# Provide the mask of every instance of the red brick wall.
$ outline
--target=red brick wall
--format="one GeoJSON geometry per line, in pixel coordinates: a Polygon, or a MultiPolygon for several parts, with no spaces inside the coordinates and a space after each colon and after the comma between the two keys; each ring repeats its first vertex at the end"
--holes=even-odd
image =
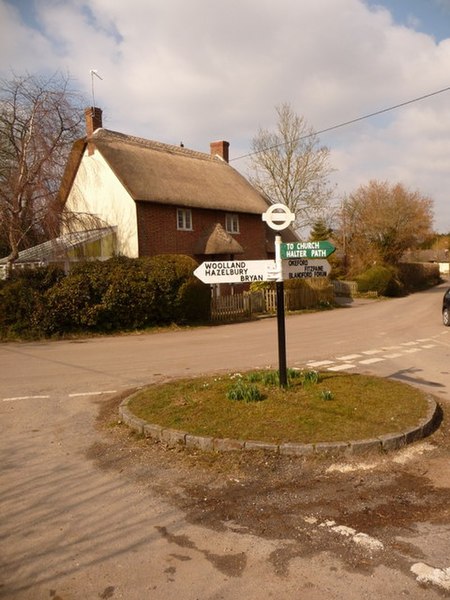
{"type": "MultiPolygon", "coordinates": [[[[177,231],[177,207],[145,202],[137,202],[138,235],[139,239],[139,256],[148,256],[168,253],[175,254],[186,254],[194,257],[195,244],[205,229],[219,222],[225,228],[225,212],[201,209],[192,209],[192,231],[177,231]]],[[[265,226],[260,215],[244,214],[239,214],[239,227],[240,233],[232,235],[244,249],[244,254],[235,257],[237,258],[246,259],[262,259],[267,257],[265,238],[265,226]]]]}

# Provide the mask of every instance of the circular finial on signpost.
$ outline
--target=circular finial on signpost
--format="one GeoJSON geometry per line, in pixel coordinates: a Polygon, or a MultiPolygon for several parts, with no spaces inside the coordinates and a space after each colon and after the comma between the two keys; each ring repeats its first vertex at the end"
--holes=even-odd
{"type": "Polygon", "coordinates": [[[267,223],[268,226],[274,230],[280,231],[286,228],[295,221],[295,214],[291,212],[289,208],[285,204],[277,203],[270,206],[262,216],[262,220],[267,223]]]}

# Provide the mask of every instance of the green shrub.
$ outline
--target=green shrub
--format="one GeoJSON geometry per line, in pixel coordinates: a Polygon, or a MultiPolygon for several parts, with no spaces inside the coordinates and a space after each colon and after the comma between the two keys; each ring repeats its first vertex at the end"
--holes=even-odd
{"type": "Polygon", "coordinates": [[[103,330],[133,329],[142,328],[158,322],[157,300],[151,278],[145,267],[145,263],[138,259],[122,259],[113,263],[106,277],[107,286],[101,299],[101,310],[97,326],[103,330]]]}
{"type": "Polygon", "coordinates": [[[439,283],[440,279],[439,265],[435,263],[401,263],[398,265],[399,277],[406,291],[411,292],[427,289],[439,283]]]}
{"type": "Polygon", "coordinates": [[[254,402],[258,402],[264,399],[259,389],[256,385],[249,383],[240,379],[232,384],[229,389],[227,393],[227,399],[235,401],[254,402]]]}
{"type": "Polygon", "coordinates": [[[0,289],[18,281],[30,288],[37,291],[44,291],[49,289],[65,276],[63,269],[54,265],[50,265],[45,267],[18,269],[13,270],[10,277],[8,279],[0,281],[0,289]]]}
{"type": "Polygon", "coordinates": [[[0,335],[5,338],[10,337],[34,338],[42,336],[45,330],[43,325],[46,311],[44,293],[64,277],[64,272],[59,268],[52,266],[34,269],[14,270],[10,278],[0,283],[0,335]]]}
{"type": "Polygon", "coordinates": [[[26,336],[50,335],[89,331],[103,332],[144,328],[150,326],[171,323],[184,323],[209,319],[210,303],[210,288],[192,276],[197,264],[191,257],[176,255],[162,255],[150,258],[136,259],[116,257],[107,261],[94,261],[78,263],[67,277],[61,271],[53,269],[14,272],[13,278],[0,284],[0,332],[2,336],[19,335],[26,336]]]}
{"type": "Polygon", "coordinates": [[[208,321],[210,318],[211,304],[211,295],[209,286],[205,285],[196,278],[192,276],[180,286],[177,297],[178,313],[178,322],[193,322],[208,321]]]}
{"type": "Polygon", "coordinates": [[[375,265],[357,277],[358,291],[362,293],[373,292],[377,292],[379,295],[392,297],[401,295],[403,292],[403,287],[398,277],[397,272],[394,268],[380,265],[375,265]]]}
{"type": "Polygon", "coordinates": [[[197,266],[196,261],[188,256],[178,255],[160,255],[146,259],[146,267],[149,271],[150,281],[154,289],[158,323],[182,322],[196,316],[196,296],[199,301],[199,308],[205,315],[205,299],[207,295],[209,301],[209,287],[203,284],[199,285],[194,284],[193,272],[197,266]],[[184,298],[189,302],[189,306],[183,306],[184,298]]]}
{"type": "Polygon", "coordinates": [[[14,337],[18,335],[28,337],[40,334],[39,317],[42,313],[42,297],[27,281],[18,279],[0,289],[0,330],[3,336],[10,336],[14,337]]]}
{"type": "Polygon", "coordinates": [[[61,332],[76,331],[85,328],[98,331],[109,331],[142,328],[152,325],[193,320],[200,314],[202,319],[206,313],[205,298],[209,298],[209,287],[196,285],[192,273],[198,264],[187,256],[169,255],[142,259],[131,259],[123,257],[114,258],[104,262],[89,262],[81,264],[63,281],[58,283],[47,295],[48,309],[47,327],[49,332],[56,332],[61,327],[61,332]]]}
{"type": "Polygon", "coordinates": [[[98,303],[94,299],[95,297],[89,279],[85,277],[82,273],[74,273],[59,282],[45,294],[46,313],[44,325],[46,334],[65,333],[79,330],[84,328],[88,329],[97,322],[96,313],[98,310],[98,303]]]}

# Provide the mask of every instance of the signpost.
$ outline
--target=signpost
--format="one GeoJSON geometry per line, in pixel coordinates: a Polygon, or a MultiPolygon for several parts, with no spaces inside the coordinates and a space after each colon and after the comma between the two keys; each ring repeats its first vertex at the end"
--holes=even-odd
{"type": "Polygon", "coordinates": [[[304,258],[321,259],[326,258],[335,252],[336,248],[328,241],[313,241],[309,242],[281,243],[281,259],[304,258]]]}
{"type": "Polygon", "coordinates": [[[325,278],[331,273],[331,264],[325,259],[290,259],[283,261],[282,270],[284,280],[291,279],[325,278]]]}
{"type": "MultiPolygon", "coordinates": [[[[223,260],[202,262],[194,271],[194,275],[203,282],[207,284],[230,283],[250,283],[258,281],[276,281],[279,370],[280,387],[287,387],[286,347],[284,293],[284,279],[309,278],[325,277],[329,275],[331,267],[326,258],[335,251],[335,247],[328,241],[306,242],[282,243],[280,235],[275,236],[275,260],[223,260]]],[[[286,205],[280,203],[271,205],[262,215],[262,219],[271,228],[276,231],[281,231],[295,221],[295,216],[286,205]]]]}
{"type": "Polygon", "coordinates": [[[259,281],[273,281],[276,264],[273,260],[249,260],[245,261],[239,260],[231,261],[212,261],[204,262],[194,271],[194,275],[203,282],[208,284],[229,283],[249,283],[259,281]]]}
{"type": "MultiPolygon", "coordinates": [[[[282,270],[282,260],[281,251],[282,241],[280,235],[275,236],[275,259],[277,275],[276,282],[277,312],[278,342],[279,370],[279,379],[281,387],[287,387],[286,337],[285,330],[284,284],[282,270]]],[[[276,231],[282,230],[286,228],[295,221],[295,214],[291,212],[286,205],[280,203],[270,206],[262,216],[262,220],[267,223],[269,227],[276,231]]]]}

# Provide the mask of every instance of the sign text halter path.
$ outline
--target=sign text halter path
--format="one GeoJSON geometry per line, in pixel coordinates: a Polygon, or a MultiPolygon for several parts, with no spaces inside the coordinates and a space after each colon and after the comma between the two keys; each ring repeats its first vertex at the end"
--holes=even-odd
{"type": "Polygon", "coordinates": [[[311,242],[305,242],[283,243],[281,245],[281,259],[304,258],[319,259],[326,258],[335,252],[336,248],[328,241],[315,241],[311,242]]]}

